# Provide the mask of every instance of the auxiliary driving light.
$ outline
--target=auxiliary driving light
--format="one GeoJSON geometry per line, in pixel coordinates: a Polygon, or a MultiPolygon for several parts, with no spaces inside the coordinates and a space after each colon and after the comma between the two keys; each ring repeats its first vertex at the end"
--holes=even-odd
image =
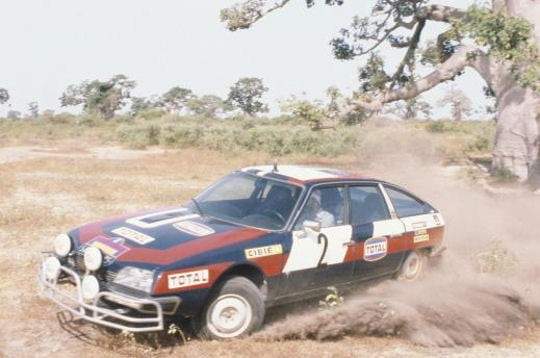
{"type": "Polygon", "coordinates": [[[92,275],[86,275],[88,276],[84,276],[81,283],[81,287],[82,295],[85,300],[91,300],[96,297],[100,290],[99,283],[96,277],[92,275]]]}
{"type": "Polygon", "coordinates": [[[103,255],[101,251],[97,248],[93,246],[90,246],[84,250],[84,263],[86,268],[91,271],[94,271],[100,268],[103,262],[103,255]]]}
{"type": "Polygon", "coordinates": [[[57,258],[53,256],[49,256],[44,260],[43,265],[43,271],[46,279],[50,281],[54,280],[57,278],[60,271],[61,264],[58,258],[57,258]]]}
{"type": "Polygon", "coordinates": [[[72,243],[70,237],[66,234],[59,234],[54,240],[54,250],[56,254],[60,257],[64,257],[68,255],[72,248],[72,243]]]}

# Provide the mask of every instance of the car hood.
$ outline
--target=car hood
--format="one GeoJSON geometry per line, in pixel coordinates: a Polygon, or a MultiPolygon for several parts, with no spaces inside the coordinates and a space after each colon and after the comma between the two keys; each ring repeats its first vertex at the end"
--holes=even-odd
{"type": "Polygon", "coordinates": [[[268,232],[264,230],[249,228],[208,217],[198,215],[183,207],[178,207],[157,210],[119,217],[85,225],[73,230],[68,233],[74,241],[77,250],[90,245],[98,247],[105,254],[105,265],[129,262],[152,266],[170,265],[180,260],[209,252],[244,241],[259,238],[268,232]]]}

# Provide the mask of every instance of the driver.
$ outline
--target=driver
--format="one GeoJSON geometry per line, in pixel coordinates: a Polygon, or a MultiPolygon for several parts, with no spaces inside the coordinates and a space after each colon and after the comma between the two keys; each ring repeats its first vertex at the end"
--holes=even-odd
{"type": "Polygon", "coordinates": [[[270,190],[266,198],[262,204],[258,209],[257,212],[262,214],[269,213],[275,213],[284,222],[288,216],[291,210],[294,202],[292,197],[291,192],[288,188],[278,185],[274,185],[270,190]]]}
{"type": "Polygon", "coordinates": [[[330,227],[335,226],[335,217],[329,212],[323,209],[321,205],[321,193],[318,189],[311,194],[311,195],[303,211],[302,218],[299,222],[302,223],[307,220],[319,222],[321,225],[321,227],[330,227]]]}

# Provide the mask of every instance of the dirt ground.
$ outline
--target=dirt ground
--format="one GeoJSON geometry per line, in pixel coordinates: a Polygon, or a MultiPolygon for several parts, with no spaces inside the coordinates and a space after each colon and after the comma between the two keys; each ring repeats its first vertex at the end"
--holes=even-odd
{"type": "MultiPolygon", "coordinates": [[[[148,345],[133,342],[126,338],[111,336],[89,325],[72,323],[60,324],[61,316],[56,307],[37,296],[36,275],[41,252],[50,249],[53,236],[81,224],[116,214],[142,209],[182,203],[219,177],[237,167],[272,162],[272,158],[265,154],[226,154],[190,149],[171,151],[160,150],[134,151],[117,148],[86,148],[80,143],[63,143],[50,147],[0,147],[0,357],[43,357],[52,355],[70,357],[93,356],[111,357],[120,356],[289,356],[299,355],[325,357],[374,356],[390,357],[405,356],[435,356],[536,357],[540,355],[540,331],[533,325],[521,328],[521,332],[511,332],[496,344],[481,342],[468,347],[429,347],[418,345],[403,337],[384,337],[346,336],[332,341],[294,340],[281,342],[256,340],[252,338],[227,342],[206,342],[191,340],[185,343],[155,349],[148,345]]],[[[327,160],[321,160],[298,157],[285,158],[281,161],[327,165],[360,171],[398,183],[427,198],[444,213],[447,220],[449,238],[476,234],[473,228],[483,225],[487,236],[498,235],[513,250],[512,241],[524,233],[540,238],[535,219],[540,211],[540,197],[521,193],[496,196],[472,192],[469,184],[459,176],[462,171],[431,164],[401,161],[397,169],[382,161],[365,164],[356,156],[327,160]],[[491,220],[511,222],[511,227],[498,228],[491,220]],[[535,215],[517,215],[515,207],[523,209],[535,215]],[[457,200],[460,194],[464,201],[457,200]]],[[[518,258],[535,247],[517,245],[515,254],[518,258]]],[[[539,282],[529,282],[535,288],[539,282]]]]}

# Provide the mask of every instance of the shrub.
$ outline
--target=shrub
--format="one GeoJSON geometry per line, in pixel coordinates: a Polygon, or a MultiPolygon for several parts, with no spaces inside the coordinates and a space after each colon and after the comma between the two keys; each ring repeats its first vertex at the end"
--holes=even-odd
{"type": "Polygon", "coordinates": [[[445,122],[439,121],[433,121],[435,122],[430,122],[426,127],[426,128],[428,132],[437,133],[442,133],[446,131],[447,131],[447,129],[445,125],[445,122]]]}

